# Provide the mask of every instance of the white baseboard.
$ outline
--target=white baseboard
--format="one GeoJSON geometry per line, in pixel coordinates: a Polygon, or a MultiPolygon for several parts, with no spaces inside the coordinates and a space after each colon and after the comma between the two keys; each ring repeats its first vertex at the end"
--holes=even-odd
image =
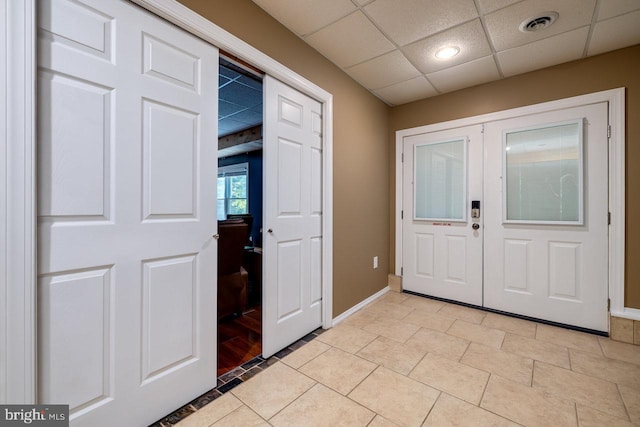
{"type": "Polygon", "coordinates": [[[366,306],[372,303],[376,300],[381,297],[389,291],[389,287],[387,286],[375,294],[371,296],[339,315],[333,319],[332,326],[335,326],[366,306]]]}
{"type": "Polygon", "coordinates": [[[610,314],[611,314],[611,316],[640,321],[640,309],[638,309],[625,307],[621,310],[612,310],[610,314]]]}

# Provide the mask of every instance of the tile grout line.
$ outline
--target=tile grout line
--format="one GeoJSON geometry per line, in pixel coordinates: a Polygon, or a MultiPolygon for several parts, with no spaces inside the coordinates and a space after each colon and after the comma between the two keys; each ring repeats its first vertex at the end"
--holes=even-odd
{"type": "Polygon", "coordinates": [[[439,391],[438,397],[436,399],[424,418],[423,419],[420,425],[422,426],[427,420],[433,411],[436,405],[442,396],[445,392],[434,387],[433,386],[434,389],[439,391]]]}
{"type": "Polygon", "coordinates": [[[266,419],[264,417],[260,416],[263,419],[269,424],[272,425],[270,421],[299,399],[306,394],[317,385],[321,383],[307,376],[303,373],[296,370],[296,372],[300,373],[314,382],[314,384],[294,399],[279,410],[273,415],[270,418],[266,419]]]}
{"type": "Polygon", "coordinates": [[[616,383],[615,383],[617,391],[621,401],[622,401],[624,409],[628,419],[632,424],[633,422],[631,416],[628,409],[627,404],[620,390],[620,385],[616,383]]]}

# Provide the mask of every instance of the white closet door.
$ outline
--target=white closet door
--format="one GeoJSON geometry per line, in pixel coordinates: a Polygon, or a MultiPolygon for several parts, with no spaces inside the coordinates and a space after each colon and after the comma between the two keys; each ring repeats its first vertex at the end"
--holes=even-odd
{"type": "Polygon", "coordinates": [[[265,197],[264,246],[263,349],[263,356],[267,357],[321,326],[322,320],[322,105],[317,101],[266,75],[264,82],[265,115],[264,132],[265,179],[264,184],[265,197]]]}
{"type": "Polygon", "coordinates": [[[211,237],[216,231],[215,186],[217,163],[217,101],[218,49],[123,0],[57,0],[39,2],[39,171],[38,326],[39,330],[38,399],[40,403],[70,404],[72,426],[148,425],[216,385],[216,243],[211,237]]]}
{"type": "Polygon", "coordinates": [[[485,305],[491,308],[600,331],[608,331],[607,301],[608,294],[608,172],[607,103],[596,104],[488,123],[485,130],[486,163],[485,172],[485,305]]]}

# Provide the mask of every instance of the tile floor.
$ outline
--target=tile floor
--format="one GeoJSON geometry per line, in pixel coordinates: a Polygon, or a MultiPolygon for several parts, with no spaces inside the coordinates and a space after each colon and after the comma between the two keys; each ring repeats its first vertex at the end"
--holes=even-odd
{"type": "Polygon", "coordinates": [[[563,426],[640,426],[640,347],[595,336],[427,299],[412,295],[389,292],[372,304],[293,351],[271,361],[269,366],[179,422],[180,427],[203,426],[563,426]]]}

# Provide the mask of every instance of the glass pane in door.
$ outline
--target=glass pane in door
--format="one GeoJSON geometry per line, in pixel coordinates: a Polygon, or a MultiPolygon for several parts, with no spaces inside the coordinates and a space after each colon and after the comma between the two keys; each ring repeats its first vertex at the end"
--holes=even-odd
{"type": "Polygon", "coordinates": [[[545,127],[504,132],[504,167],[503,210],[505,222],[520,223],[582,224],[583,219],[582,206],[582,120],[578,120],[545,127]]]}
{"type": "Polygon", "coordinates": [[[426,144],[416,145],[414,150],[414,220],[433,220],[466,221],[466,174],[467,168],[466,139],[458,139],[450,141],[426,144]]]}

